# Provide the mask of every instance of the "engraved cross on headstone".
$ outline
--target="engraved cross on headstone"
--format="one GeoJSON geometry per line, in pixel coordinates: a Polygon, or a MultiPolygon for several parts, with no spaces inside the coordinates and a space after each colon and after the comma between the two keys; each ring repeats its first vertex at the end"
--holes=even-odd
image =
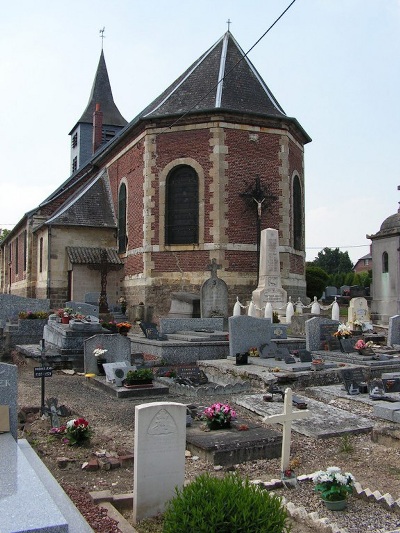
{"type": "Polygon", "coordinates": [[[269,423],[281,423],[283,427],[282,455],[281,456],[281,471],[282,473],[289,467],[290,454],[291,432],[291,427],[294,420],[305,418],[311,414],[309,410],[293,411],[292,394],[292,390],[288,387],[285,391],[284,408],[283,414],[273,415],[264,417],[264,422],[269,423]]]}
{"type": "Polygon", "coordinates": [[[211,262],[212,263],[207,266],[207,270],[210,270],[211,272],[211,278],[217,278],[217,270],[222,268],[222,265],[218,264],[215,258],[213,258],[211,262]]]}

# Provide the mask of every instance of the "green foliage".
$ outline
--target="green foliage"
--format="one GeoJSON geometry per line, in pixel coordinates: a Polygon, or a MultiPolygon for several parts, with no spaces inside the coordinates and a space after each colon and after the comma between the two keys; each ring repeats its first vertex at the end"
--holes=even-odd
{"type": "Polygon", "coordinates": [[[0,228],[0,243],[5,239],[10,232],[10,230],[0,228]]]}
{"type": "Polygon", "coordinates": [[[316,266],[321,268],[331,275],[342,272],[347,272],[352,271],[353,267],[353,263],[351,261],[347,251],[345,252],[341,252],[338,247],[334,249],[326,247],[318,253],[317,257],[312,263],[313,266],[316,266]]]}
{"type": "Polygon", "coordinates": [[[133,371],[128,371],[125,380],[124,380],[126,384],[129,384],[135,381],[140,380],[152,380],[153,378],[153,373],[151,369],[147,368],[143,368],[133,371]]]}
{"type": "Polygon", "coordinates": [[[341,438],[340,448],[340,452],[345,453],[350,453],[354,451],[354,447],[352,443],[352,440],[349,434],[344,434],[341,438]]]}
{"type": "Polygon", "coordinates": [[[322,295],[327,283],[329,276],[326,271],[319,267],[307,264],[306,269],[306,273],[307,295],[311,300],[315,296],[319,299],[322,295]]]}
{"type": "Polygon", "coordinates": [[[50,313],[45,311],[35,311],[37,312],[29,311],[20,311],[18,315],[19,319],[46,319],[48,318],[50,313]]]}
{"type": "Polygon", "coordinates": [[[243,481],[238,475],[229,475],[222,479],[214,478],[207,474],[202,474],[193,482],[181,491],[176,490],[176,496],[169,502],[164,517],[164,533],[237,533],[241,532],[252,533],[287,533],[291,531],[286,510],[278,497],[250,484],[248,480],[243,481]]]}
{"type": "Polygon", "coordinates": [[[343,284],[350,286],[354,285],[354,272],[348,272],[345,277],[345,283],[343,284]]]}

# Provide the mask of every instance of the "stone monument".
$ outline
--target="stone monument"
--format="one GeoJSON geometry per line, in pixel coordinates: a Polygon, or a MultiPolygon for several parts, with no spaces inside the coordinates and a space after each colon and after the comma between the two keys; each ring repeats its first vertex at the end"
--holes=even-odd
{"type": "MultiPolygon", "coordinates": [[[[274,311],[282,309],[287,304],[287,293],[282,287],[280,270],[279,243],[278,230],[270,228],[261,231],[261,238],[259,276],[258,287],[252,293],[254,305],[260,309],[264,308],[267,303],[270,302],[274,311]]],[[[263,316],[262,312],[258,310],[259,316],[263,316]]]]}
{"type": "Polygon", "coordinates": [[[201,318],[209,318],[217,316],[227,318],[228,316],[228,288],[225,282],[217,277],[217,270],[221,268],[221,265],[218,265],[216,259],[213,258],[210,265],[206,268],[211,271],[211,277],[204,282],[200,290],[201,318]]]}

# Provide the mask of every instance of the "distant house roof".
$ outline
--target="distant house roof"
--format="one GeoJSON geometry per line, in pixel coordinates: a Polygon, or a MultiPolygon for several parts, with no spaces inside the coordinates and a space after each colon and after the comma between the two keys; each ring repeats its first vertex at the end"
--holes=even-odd
{"type": "Polygon", "coordinates": [[[80,247],[67,247],[66,249],[69,260],[72,264],[89,264],[100,265],[102,261],[102,252],[106,251],[107,257],[107,263],[110,264],[119,265],[123,266],[123,262],[121,261],[116,250],[112,248],[102,248],[80,247]]]}

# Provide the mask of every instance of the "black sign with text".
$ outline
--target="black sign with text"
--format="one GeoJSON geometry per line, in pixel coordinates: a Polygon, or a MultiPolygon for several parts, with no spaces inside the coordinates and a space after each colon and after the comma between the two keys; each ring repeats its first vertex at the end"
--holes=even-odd
{"type": "Polygon", "coordinates": [[[53,368],[50,366],[44,366],[42,367],[34,367],[34,376],[35,378],[44,377],[51,377],[52,375],[53,368]]]}

